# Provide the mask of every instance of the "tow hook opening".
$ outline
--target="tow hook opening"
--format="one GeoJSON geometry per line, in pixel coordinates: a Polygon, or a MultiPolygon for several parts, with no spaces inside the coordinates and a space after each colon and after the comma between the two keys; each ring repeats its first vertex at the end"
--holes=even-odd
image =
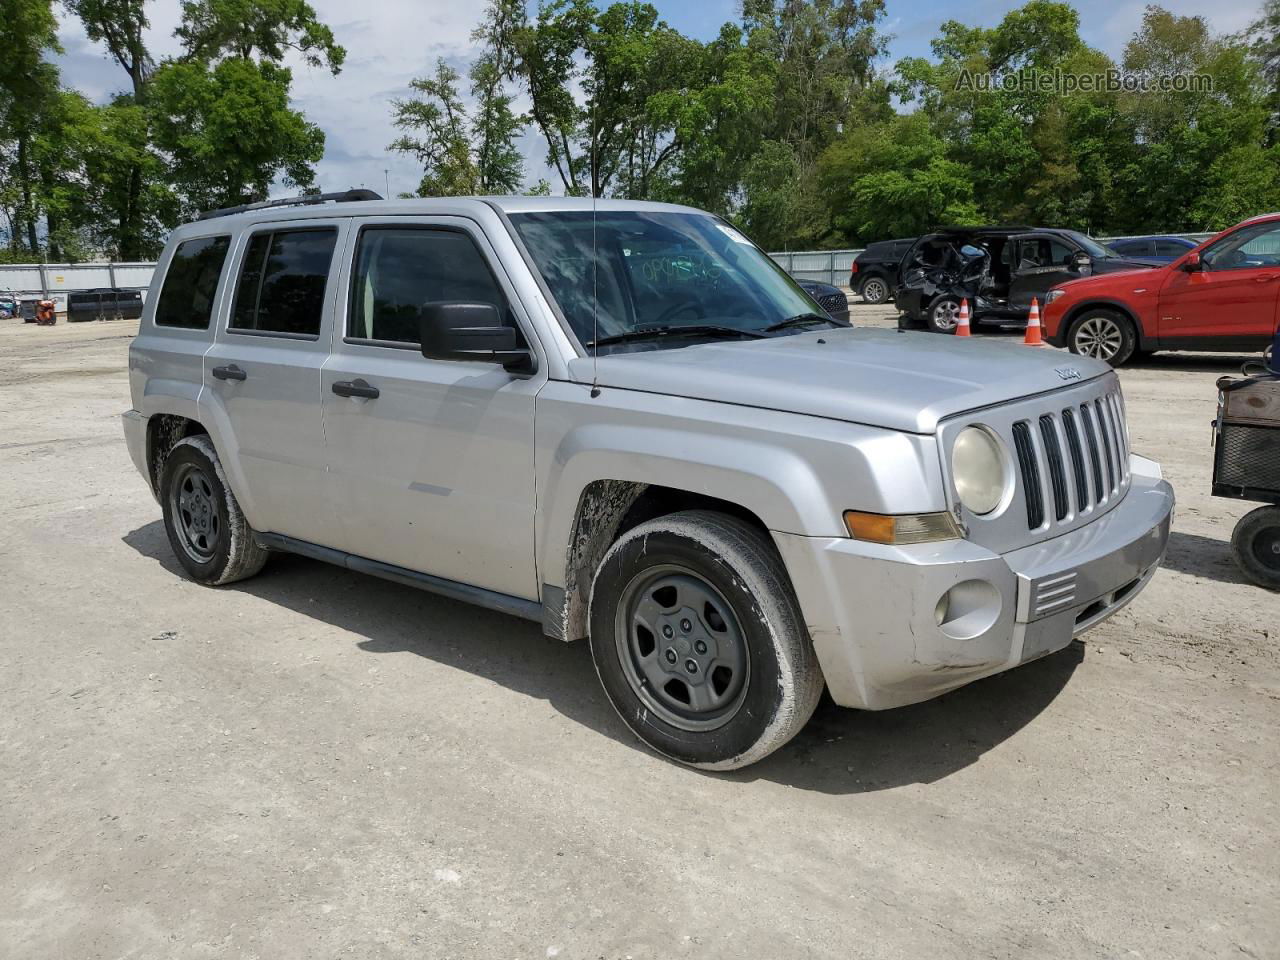
{"type": "Polygon", "coordinates": [[[963,582],[952,587],[939,598],[935,608],[935,621],[944,635],[957,640],[971,640],[987,632],[998,621],[1002,607],[1001,595],[994,585],[987,581],[974,579],[963,582]]]}

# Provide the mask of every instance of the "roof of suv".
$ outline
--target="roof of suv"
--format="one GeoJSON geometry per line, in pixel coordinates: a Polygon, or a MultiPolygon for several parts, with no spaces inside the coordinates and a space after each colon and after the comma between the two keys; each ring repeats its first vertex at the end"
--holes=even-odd
{"type": "Polygon", "coordinates": [[[975,226],[965,227],[961,226],[940,228],[927,235],[955,236],[967,236],[977,234],[987,234],[995,236],[1001,236],[1032,232],[1064,233],[1069,231],[1062,228],[1043,228],[1021,225],[1008,225],[1004,226],[975,226]]]}
{"type": "Polygon", "coordinates": [[[595,200],[579,197],[481,196],[415,198],[320,202],[307,202],[301,198],[296,204],[268,206],[245,210],[230,210],[226,213],[213,212],[176,228],[175,235],[179,238],[222,233],[256,223],[353,217],[456,215],[496,210],[505,214],[566,211],[589,212],[594,209],[601,213],[624,211],[710,214],[692,207],[664,203],[603,198],[595,200]]]}
{"type": "Polygon", "coordinates": [[[691,207],[664,203],[606,198],[596,199],[577,197],[510,196],[460,196],[456,197],[414,198],[317,203],[298,202],[294,205],[274,206],[225,214],[212,219],[242,221],[354,216],[382,216],[390,214],[427,214],[464,205],[485,205],[508,213],[577,211],[589,212],[593,209],[600,211],[704,212],[691,207]]]}

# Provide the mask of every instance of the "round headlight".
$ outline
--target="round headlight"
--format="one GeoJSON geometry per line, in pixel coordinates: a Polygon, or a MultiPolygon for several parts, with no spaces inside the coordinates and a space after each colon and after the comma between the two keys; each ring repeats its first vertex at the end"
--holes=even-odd
{"type": "Polygon", "coordinates": [[[952,476],[961,504],[976,515],[989,514],[998,508],[1004,499],[1008,485],[1008,473],[1000,441],[984,427],[971,426],[963,429],[957,437],[952,450],[952,476]]]}

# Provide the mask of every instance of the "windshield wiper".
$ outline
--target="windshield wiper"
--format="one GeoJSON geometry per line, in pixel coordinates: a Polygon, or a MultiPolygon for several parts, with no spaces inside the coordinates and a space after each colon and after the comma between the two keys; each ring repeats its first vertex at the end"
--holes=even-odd
{"type": "Polygon", "coordinates": [[[777,332],[788,328],[820,322],[824,322],[836,327],[841,326],[830,317],[811,313],[803,313],[778,322],[764,328],[765,333],[777,332]]]}
{"type": "Polygon", "coordinates": [[[639,328],[622,333],[599,338],[587,343],[586,347],[595,347],[663,338],[669,336],[688,335],[692,336],[720,335],[756,339],[763,338],[764,334],[760,332],[721,325],[704,324],[694,325],[665,325],[639,328]]]}

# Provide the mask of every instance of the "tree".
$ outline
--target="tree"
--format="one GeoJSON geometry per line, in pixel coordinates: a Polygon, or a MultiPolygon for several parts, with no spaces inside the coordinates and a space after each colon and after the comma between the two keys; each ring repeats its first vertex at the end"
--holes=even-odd
{"type": "MultiPolygon", "coordinates": [[[[145,0],[64,0],[65,7],[80,19],[90,40],[105,44],[109,54],[125,71],[130,81],[130,93],[127,99],[117,98],[116,105],[145,107],[148,81],[154,69],[154,61],[146,46],[144,33],[149,24],[145,11],[145,0]]],[[[127,169],[118,172],[125,182],[119,185],[111,185],[103,193],[111,198],[112,208],[101,211],[102,216],[115,222],[110,240],[114,254],[126,260],[142,259],[157,252],[154,244],[156,209],[147,203],[148,198],[155,195],[154,185],[143,180],[145,171],[158,169],[160,165],[142,149],[127,169]]],[[[134,131],[142,136],[140,147],[144,148],[151,141],[145,124],[140,128],[134,125],[134,131]]]]}
{"type": "Polygon", "coordinates": [[[154,142],[167,159],[169,179],[187,212],[233,205],[265,198],[272,183],[281,176],[286,184],[306,188],[314,182],[313,166],[323,156],[324,134],[289,105],[290,70],[270,62],[259,63],[236,56],[212,64],[182,61],[163,64],[152,77],[149,103],[154,142]]]}
{"type": "Polygon", "coordinates": [[[863,242],[923,233],[937,225],[974,223],[982,219],[974,199],[974,173],[967,166],[948,157],[947,144],[932,132],[927,115],[917,113],[895,116],[887,122],[856,129],[826,150],[820,164],[824,193],[832,205],[835,225],[846,237],[863,242]]]}
{"type": "Polygon", "coordinates": [[[244,61],[257,60],[278,65],[282,64],[288,51],[296,51],[309,66],[326,66],[335,76],[339,73],[345,60],[346,50],[337,44],[332,30],[320,21],[313,7],[304,0],[182,0],[183,19],[174,34],[183,42],[187,61],[214,62],[226,57],[244,61]]]}
{"type": "Polygon", "coordinates": [[[1148,7],[1142,26],[1125,48],[1124,68],[1135,72],[1200,74],[1212,79],[1212,88],[1128,96],[1126,107],[1134,121],[1138,152],[1123,174],[1118,221],[1141,229],[1186,230],[1221,229],[1251,214],[1280,206],[1280,148],[1268,139],[1270,108],[1261,66],[1239,39],[1215,37],[1202,17],[1180,17],[1157,7],[1148,7]]]}
{"type": "Polygon", "coordinates": [[[32,255],[39,251],[37,224],[42,212],[38,186],[39,176],[32,141],[41,119],[56,98],[58,83],[58,69],[46,60],[46,54],[60,50],[56,35],[56,23],[49,0],[12,0],[0,21],[0,49],[5,53],[0,59],[0,137],[14,145],[7,163],[5,182],[10,185],[6,206],[10,211],[10,244],[16,250],[23,239],[32,255]]]}
{"type": "Polygon", "coordinates": [[[1249,44],[1251,52],[1259,66],[1268,90],[1268,100],[1270,108],[1270,139],[1273,144],[1280,138],[1280,0],[1267,0],[1263,7],[1262,15],[1246,32],[1242,40],[1249,44]]]}
{"type": "Polygon", "coordinates": [[[457,88],[460,75],[441,58],[432,77],[415,79],[409,84],[417,96],[393,100],[393,121],[396,127],[408,131],[390,145],[389,149],[412,154],[425,168],[418,191],[420,196],[451,196],[470,195],[477,192],[478,172],[470,151],[468,119],[457,88]]]}
{"type": "Polygon", "coordinates": [[[501,72],[494,58],[483,57],[471,68],[472,91],[477,103],[472,129],[475,146],[475,181],[478,192],[485,194],[512,194],[518,191],[523,180],[524,170],[523,158],[516,141],[523,124],[512,108],[513,99],[504,89],[501,72]]]}

